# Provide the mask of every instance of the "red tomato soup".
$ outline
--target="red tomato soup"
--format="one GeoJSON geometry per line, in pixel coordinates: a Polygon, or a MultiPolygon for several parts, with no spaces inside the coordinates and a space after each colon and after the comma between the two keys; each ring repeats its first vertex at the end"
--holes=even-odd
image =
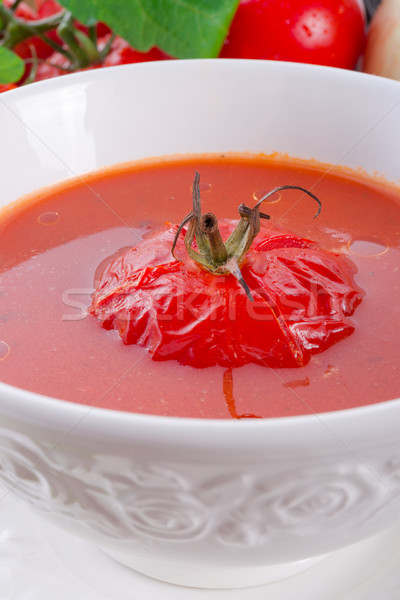
{"type": "Polygon", "coordinates": [[[339,410],[393,399],[400,396],[399,324],[400,320],[400,193],[382,181],[345,170],[273,156],[206,155],[146,161],[102,171],[38,193],[2,211],[0,225],[0,380],[24,389],[81,404],[124,411],[171,416],[225,419],[247,417],[275,417],[339,410]],[[179,224],[192,208],[192,185],[196,169],[200,174],[200,189],[203,212],[211,211],[220,219],[239,219],[238,207],[242,202],[251,208],[269,189],[284,185],[302,186],[317,196],[323,207],[315,219],[316,206],[314,199],[291,189],[272,195],[260,208],[272,218],[262,223],[262,231],[275,228],[317,243],[319,248],[354,265],[354,283],[362,295],[349,318],[349,333],[322,351],[312,354],[304,366],[285,367],[251,362],[243,364],[183,364],[178,360],[154,360],[145,345],[124,344],[116,330],[106,330],[90,311],[96,270],[120,249],[135,246],[168,223],[179,224]]]}

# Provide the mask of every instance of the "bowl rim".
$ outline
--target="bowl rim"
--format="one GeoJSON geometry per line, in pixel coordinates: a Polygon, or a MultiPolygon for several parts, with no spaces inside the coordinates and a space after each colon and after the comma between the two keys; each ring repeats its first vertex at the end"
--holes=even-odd
{"type": "Polygon", "coordinates": [[[357,69],[348,69],[323,65],[280,60],[260,59],[228,58],[195,58],[191,59],[172,59],[147,61],[135,63],[115,65],[102,68],[84,70],[39,81],[34,81],[28,85],[14,88],[1,93],[1,99],[12,95],[29,96],[46,87],[51,88],[63,88],[81,80],[87,82],[93,80],[111,77],[119,71],[154,70],[165,69],[190,71],[194,68],[200,69],[204,67],[219,70],[229,70],[233,68],[258,69],[274,70],[282,72],[301,71],[313,73],[319,73],[322,77],[326,76],[333,78],[371,81],[375,85],[398,88],[400,83],[396,80],[371,73],[367,73],[357,69]]]}
{"type": "Polygon", "coordinates": [[[169,443],[180,444],[189,441],[195,445],[204,443],[204,435],[207,431],[207,443],[211,448],[229,446],[238,440],[237,435],[256,446],[280,445],[284,447],[300,444],[308,447],[311,439],[321,437],[325,442],[330,437],[332,442],[341,442],[351,453],[351,444],[372,446],[375,440],[398,438],[398,424],[400,417],[400,398],[362,406],[327,412],[259,419],[221,419],[174,417],[128,412],[82,404],[39,394],[0,382],[0,414],[41,429],[63,430],[62,437],[71,433],[87,440],[99,437],[99,431],[104,441],[111,440],[124,445],[128,440],[144,442],[148,438],[154,447],[154,435],[158,437],[157,444],[169,443]]]}

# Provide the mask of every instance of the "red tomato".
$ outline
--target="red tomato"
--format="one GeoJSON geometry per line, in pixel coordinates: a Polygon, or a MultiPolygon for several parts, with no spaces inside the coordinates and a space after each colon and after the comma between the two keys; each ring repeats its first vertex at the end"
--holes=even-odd
{"type": "Polygon", "coordinates": [[[51,16],[59,12],[64,9],[59,3],[54,0],[36,0],[35,4],[36,10],[38,14],[38,18],[42,19],[51,16]]]}
{"type": "Polygon", "coordinates": [[[365,40],[365,18],[359,0],[242,0],[233,21],[226,41],[220,55],[225,58],[266,59],[310,63],[352,69],[356,64],[363,51],[365,40]]]}
{"type": "MultiPolygon", "coordinates": [[[[39,38],[34,36],[23,41],[16,45],[13,49],[14,52],[19,55],[22,59],[26,60],[35,59],[46,59],[53,53],[53,49],[47,44],[39,38]]],[[[30,70],[31,66],[30,64],[26,64],[26,70],[25,77],[30,70]]]]}
{"type": "Polygon", "coordinates": [[[40,81],[60,76],[67,73],[70,66],[69,60],[62,54],[57,52],[54,52],[48,56],[45,62],[42,62],[37,65],[37,67],[34,81],[40,81]]]}
{"type": "MultiPolygon", "coordinates": [[[[24,2],[20,2],[15,10],[15,14],[18,18],[29,21],[34,20],[38,18],[37,12],[30,6],[24,2]]],[[[14,4],[14,0],[3,0],[4,4],[9,8],[14,4]]]]}
{"type": "MultiPolygon", "coordinates": [[[[127,41],[117,36],[113,42],[110,51],[104,61],[103,66],[110,66],[159,60],[163,60],[169,58],[167,55],[157,48],[153,48],[146,52],[145,53],[137,51],[130,46],[127,41]]],[[[99,41],[99,49],[102,49],[107,41],[109,36],[105,36],[102,41],[99,41]]]]}
{"type": "MultiPolygon", "coordinates": [[[[64,9],[59,3],[54,0],[36,0],[35,4],[38,15],[40,19],[49,17],[59,12],[64,9]]],[[[97,23],[96,28],[98,37],[101,37],[111,32],[110,28],[106,24],[102,23],[97,23]]],[[[79,23],[76,23],[76,26],[81,30],[87,33],[89,28],[79,23]]]]}
{"type": "Polygon", "coordinates": [[[14,89],[17,87],[15,84],[0,84],[0,93],[14,89]]]}
{"type": "MultiPolygon", "coordinates": [[[[361,300],[363,293],[355,284],[353,278],[355,267],[348,259],[323,250],[311,241],[274,230],[261,230],[242,265],[242,273],[255,301],[251,302],[233,275],[215,275],[198,266],[187,254],[181,236],[175,249],[182,262],[173,258],[170,250],[178,227],[171,226],[144,240],[133,248],[123,249],[98,269],[90,311],[98,318],[105,329],[116,329],[125,344],[134,344],[146,348],[154,360],[177,360],[182,364],[200,368],[217,365],[229,368],[251,363],[274,367],[297,367],[305,365],[313,353],[319,352],[351,334],[354,328],[348,318],[361,300]]],[[[224,238],[232,232],[235,221],[225,221],[220,228],[224,238]]]]}

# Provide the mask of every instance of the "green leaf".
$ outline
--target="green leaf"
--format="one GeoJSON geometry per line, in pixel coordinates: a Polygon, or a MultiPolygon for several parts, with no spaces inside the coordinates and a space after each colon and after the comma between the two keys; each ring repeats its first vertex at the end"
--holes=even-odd
{"type": "Polygon", "coordinates": [[[14,83],[19,80],[22,76],[24,72],[24,61],[12,51],[4,47],[0,47],[0,84],[14,83]]]}
{"type": "Polygon", "coordinates": [[[144,52],[155,46],[172,56],[178,58],[212,58],[218,55],[240,0],[84,0],[63,0],[62,4],[81,22],[88,24],[94,19],[107,23],[114,32],[129,42],[135,49],[144,52]]]}

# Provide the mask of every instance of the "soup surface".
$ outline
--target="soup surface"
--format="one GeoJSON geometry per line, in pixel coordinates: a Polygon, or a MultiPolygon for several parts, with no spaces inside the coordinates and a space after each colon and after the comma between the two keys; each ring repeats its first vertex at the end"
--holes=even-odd
{"type": "Polygon", "coordinates": [[[338,410],[393,399],[400,395],[399,325],[400,321],[400,195],[398,190],[372,178],[315,164],[275,157],[226,155],[163,159],[119,167],[87,176],[38,194],[3,211],[0,224],[0,380],[25,389],[82,404],[140,413],[203,418],[272,417],[338,410]],[[200,171],[203,211],[212,211],[219,218],[237,219],[239,204],[254,205],[268,190],[281,185],[298,185],[312,191],[322,201],[322,213],[314,220],[315,203],[304,194],[300,202],[290,191],[274,195],[261,208],[272,217],[266,224],[317,242],[322,248],[347,257],[356,265],[355,283],[366,293],[351,319],[355,332],[321,353],[313,355],[307,365],[297,368],[274,368],[250,363],[230,370],[219,366],[201,368],[180,365],[176,360],[154,361],[144,347],[123,344],[117,332],[104,330],[88,309],[91,304],[94,275],[99,264],[122,247],[133,246],[167,222],[178,224],[191,209],[191,188],[195,170],[200,171]]]}

